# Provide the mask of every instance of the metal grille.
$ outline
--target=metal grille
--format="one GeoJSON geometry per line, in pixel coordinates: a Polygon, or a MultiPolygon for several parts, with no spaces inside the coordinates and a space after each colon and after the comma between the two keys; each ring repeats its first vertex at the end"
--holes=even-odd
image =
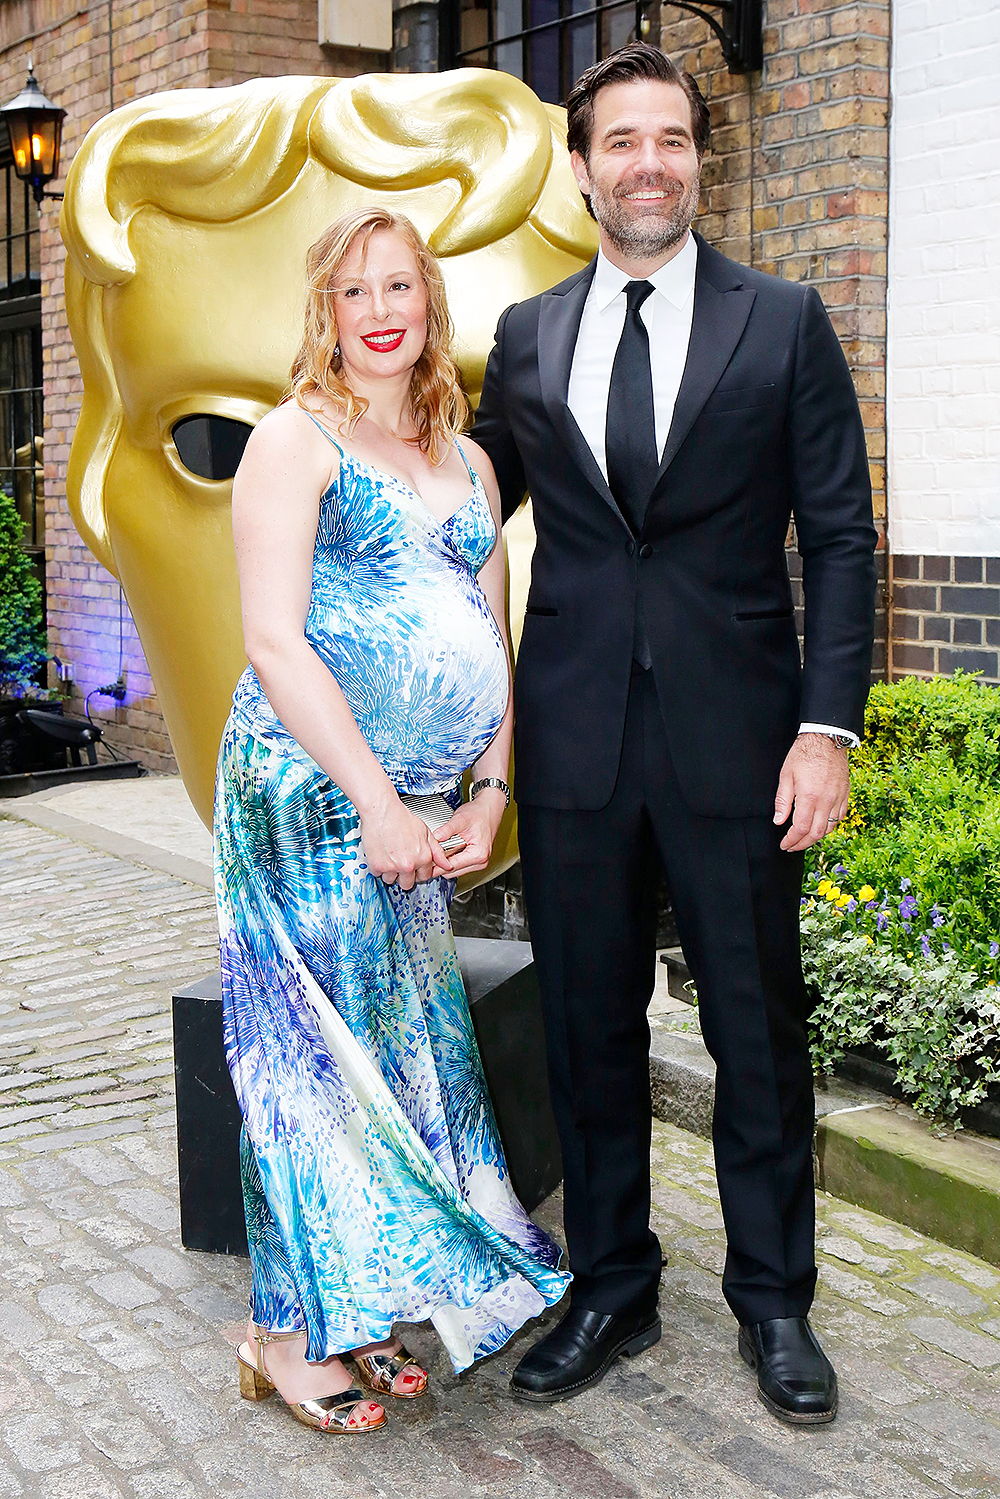
{"type": "Polygon", "coordinates": [[[521,78],[545,102],[563,103],[576,78],[593,63],[629,41],[639,39],[657,45],[660,39],[660,0],[615,0],[595,4],[593,0],[453,0],[444,2],[442,20],[452,22],[444,37],[442,51],[451,56],[445,66],[474,66],[495,68],[521,78]]]}
{"type": "Polygon", "coordinates": [[[28,182],[23,182],[15,176],[11,162],[0,157],[0,170],[2,174],[0,185],[3,213],[0,236],[0,301],[16,300],[40,294],[39,251],[40,232],[38,206],[35,202],[28,182]]]}
{"type": "Polygon", "coordinates": [[[34,557],[40,577],[44,566],[43,434],[40,267],[39,260],[40,235],[38,209],[29,186],[14,175],[7,141],[0,156],[0,488],[14,500],[24,526],[24,546],[34,557]]]}
{"type": "Polygon", "coordinates": [[[8,496],[13,498],[24,526],[24,545],[41,557],[44,549],[43,431],[41,375],[41,330],[39,326],[5,327],[0,322],[0,485],[8,496]]]}

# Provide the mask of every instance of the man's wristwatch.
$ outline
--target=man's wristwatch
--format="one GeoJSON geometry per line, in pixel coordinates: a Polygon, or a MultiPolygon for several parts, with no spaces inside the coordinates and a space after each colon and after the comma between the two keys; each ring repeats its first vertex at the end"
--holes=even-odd
{"type": "Polygon", "coordinates": [[[505,806],[509,808],[510,800],[510,790],[506,782],[497,777],[485,777],[476,781],[471,785],[469,793],[469,801],[474,800],[479,791],[488,787],[492,787],[502,790],[505,796],[505,806]]]}
{"type": "Polygon", "coordinates": [[[828,738],[839,748],[849,750],[855,746],[855,741],[853,737],[844,734],[826,731],[811,730],[810,732],[817,732],[828,738]]]}

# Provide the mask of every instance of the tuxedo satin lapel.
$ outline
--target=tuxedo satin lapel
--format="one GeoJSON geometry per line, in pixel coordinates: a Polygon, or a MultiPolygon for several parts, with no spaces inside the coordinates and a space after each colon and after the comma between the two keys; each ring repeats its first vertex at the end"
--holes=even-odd
{"type": "Polygon", "coordinates": [[[580,472],[629,530],[628,525],[615,502],[602,471],[567,404],[568,389],[573,355],[584,308],[594,272],[592,263],[565,292],[548,294],[540,302],[538,332],[538,368],[543,403],[554,428],[580,472]]]}
{"type": "Polygon", "coordinates": [[[678,393],[671,425],[653,492],[653,498],[659,492],[668,469],[702,408],[723,374],[742,335],[757,293],[742,286],[720,289],[699,272],[696,284],[695,301],[688,355],[678,393]]]}

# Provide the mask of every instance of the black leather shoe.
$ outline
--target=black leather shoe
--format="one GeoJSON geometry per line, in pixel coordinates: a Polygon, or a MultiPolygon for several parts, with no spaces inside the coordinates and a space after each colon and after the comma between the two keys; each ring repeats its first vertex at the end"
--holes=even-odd
{"type": "Polygon", "coordinates": [[[571,1306],[559,1324],[526,1354],[515,1369],[510,1386],[515,1399],[524,1402],[553,1402],[566,1399],[599,1382],[620,1355],[633,1356],[653,1346],[661,1338],[661,1324],[655,1308],[620,1314],[608,1314],[571,1306]]]}
{"type": "Polygon", "coordinates": [[[759,1399],[777,1419],[793,1424],[824,1424],[834,1421],[838,1407],[838,1391],[835,1371],[822,1350],[806,1318],[794,1317],[768,1320],[739,1327],[739,1346],[740,1357],[757,1373],[759,1399]]]}

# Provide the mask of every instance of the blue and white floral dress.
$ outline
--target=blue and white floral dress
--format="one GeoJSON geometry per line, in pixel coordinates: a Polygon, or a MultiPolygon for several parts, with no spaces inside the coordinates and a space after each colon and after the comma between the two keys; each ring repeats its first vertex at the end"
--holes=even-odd
{"type": "MultiPolygon", "coordinates": [[[[306,1328],[312,1361],[389,1337],[395,1322],[432,1319],[458,1371],[502,1346],[517,1328],[561,1297],[568,1283],[557,1247],[529,1220],[512,1191],[477,1049],[448,915],[451,884],[441,877],[405,892],[369,874],[355,807],[282,726],[250,667],[241,676],[222,740],[215,806],[216,867],[227,1056],[243,1113],[242,1170],[253,1285],[253,1322],[274,1332],[306,1328]]],[[[442,525],[405,484],[342,450],[339,474],[321,498],[306,637],[339,683],[361,731],[400,793],[449,792],[496,734],[506,709],[508,682],[504,647],[476,576],[498,539],[479,478],[468,500],[442,525]]]]}

